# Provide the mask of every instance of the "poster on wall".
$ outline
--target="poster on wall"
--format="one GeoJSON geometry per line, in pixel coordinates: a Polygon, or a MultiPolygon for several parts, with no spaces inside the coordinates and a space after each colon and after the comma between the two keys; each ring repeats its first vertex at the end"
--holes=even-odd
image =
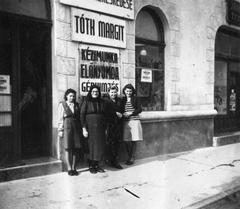
{"type": "Polygon", "coordinates": [[[134,0],[119,0],[115,1],[111,0],[106,0],[102,1],[98,0],[60,0],[60,4],[61,3],[73,6],[95,11],[107,14],[111,14],[111,15],[133,20],[134,18],[134,0]]]}
{"type": "Polygon", "coordinates": [[[0,75],[0,94],[10,94],[10,76],[8,75],[0,75]]]}
{"type": "Polygon", "coordinates": [[[85,43],[101,45],[119,48],[126,48],[126,21],[121,19],[116,18],[80,9],[72,8],[71,11],[71,19],[72,37],[72,41],[82,42],[85,43]]]}
{"type": "Polygon", "coordinates": [[[100,87],[102,94],[106,94],[109,86],[114,85],[118,86],[120,95],[120,74],[119,51],[118,49],[101,47],[95,46],[84,45],[80,45],[79,54],[79,63],[78,67],[79,71],[79,85],[80,91],[79,91],[82,96],[86,96],[89,90],[92,85],[97,85],[100,87]]]}

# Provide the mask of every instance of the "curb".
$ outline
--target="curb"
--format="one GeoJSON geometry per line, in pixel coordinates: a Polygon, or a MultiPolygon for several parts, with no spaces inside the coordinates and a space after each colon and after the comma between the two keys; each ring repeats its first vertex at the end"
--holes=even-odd
{"type": "Polygon", "coordinates": [[[186,207],[182,208],[183,209],[216,209],[223,205],[231,200],[233,201],[237,199],[238,197],[240,200],[240,185],[225,191],[216,195],[206,199],[192,204],[186,207]]]}

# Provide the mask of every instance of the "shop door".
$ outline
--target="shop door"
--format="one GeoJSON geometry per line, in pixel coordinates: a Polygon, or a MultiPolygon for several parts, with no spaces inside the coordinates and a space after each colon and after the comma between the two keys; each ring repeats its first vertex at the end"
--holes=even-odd
{"type": "Polygon", "coordinates": [[[22,159],[39,157],[45,154],[47,134],[48,129],[47,128],[48,124],[47,103],[49,91],[47,86],[50,78],[47,73],[47,40],[48,31],[40,25],[26,22],[28,23],[22,23],[19,31],[20,45],[20,62],[19,85],[19,99],[20,97],[19,105],[20,131],[19,129],[21,140],[21,153],[22,159]]]}
{"type": "Polygon", "coordinates": [[[22,159],[36,158],[50,155],[51,151],[51,121],[52,117],[51,102],[51,50],[51,25],[44,23],[24,19],[0,16],[0,64],[0,94],[0,164],[10,164],[22,159]]]}
{"type": "Polygon", "coordinates": [[[215,64],[216,69],[215,70],[215,108],[218,113],[214,120],[214,126],[215,134],[219,134],[229,132],[234,132],[240,130],[240,73],[240,69],[235,67],[235,72],[231,70],[231,66],[239,66],[239,63],[234,63],[222,61],[216,61],[215,64]],[[220,74],[220,79],[216,78],[220,74]]]}

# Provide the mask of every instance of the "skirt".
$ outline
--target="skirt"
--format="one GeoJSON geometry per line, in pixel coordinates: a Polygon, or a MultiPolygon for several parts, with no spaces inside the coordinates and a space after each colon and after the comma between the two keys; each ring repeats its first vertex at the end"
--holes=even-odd
{"type": "Polygon", "coordinates": [[[74,118],[65,118],[64,121],[63,145],[64,148],[66,149],[81,148],[81,139],[80,126],[80,122],[74,118]]]}
{"type": "Polygon", "coordinates": [[[89,135],[87,139],[86,139],[88,142],[89,151],[89,155],[87,156],[89,160],[99,161],[103,160],[105,153],[105,140],[106,122],[104,116],[101,114],[87,114],[86,118],[87,124],[88,133],[89,135]]]}
{"type": "Polygon", "coordinates": [[[124,121],[123,124],[123,141],[142,141],[143,139],[142,128],[140,120],[131,120],[127,121],[124,121]]]}

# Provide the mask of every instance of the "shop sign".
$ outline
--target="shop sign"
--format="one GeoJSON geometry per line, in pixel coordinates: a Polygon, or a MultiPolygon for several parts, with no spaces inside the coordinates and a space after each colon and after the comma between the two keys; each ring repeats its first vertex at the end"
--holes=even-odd
{"type": "Polygon", "coordinates": [[[0,75],[0,94],[10,94],[10,76],[8,75],[0,75]]]}
{"type": "Polygon", "coordinates": [[[115,16],[121,17],[129,19],[134,19],[134,0],[60,0],[60,4],[61,3],[77,7],[90,10],[96,11],[102,13],[109,14],[115,16]]]}
{"type": "Polygon", "coordinates": [[[72,31],[72,41],[76,41],[81,42],[108,46],[120,48],[126,48],[126,24],[125,20],[118,19],[104,15],[83,10],[74,8],[71,9],[72,31]]]}
{"type": "Polygon", "coordinates": [[[92,85],[98,85],[100,88],[102,93],[107,93],[108,87],[114,84],[119,87],[119,94],[120,92],[120,77],[119,51],[118,49],[101,47],[95,46],[81,45],[79,49],[79,63],[78,67],[79,71],[79,86],[81,95],[86,96],[89,90],[92,85]]]}
{"type": "Polygon", "coordinates": [[[227,21],[235,25],[240,26],[240,3],[236,1],[229,0],[228,3],[227,19],[227,21]]]}

